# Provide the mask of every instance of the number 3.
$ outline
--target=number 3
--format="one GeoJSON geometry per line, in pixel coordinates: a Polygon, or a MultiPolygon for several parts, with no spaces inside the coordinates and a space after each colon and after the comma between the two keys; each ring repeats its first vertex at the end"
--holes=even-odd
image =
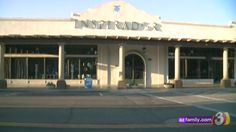
{"type": "Polygon", "coordinates": [[[214,117],[214,121],[213,119],[214,124],[219,125],[223,125],[225,122],[225,117],[224,113],[220,112],[218,112],[214,117]]]}

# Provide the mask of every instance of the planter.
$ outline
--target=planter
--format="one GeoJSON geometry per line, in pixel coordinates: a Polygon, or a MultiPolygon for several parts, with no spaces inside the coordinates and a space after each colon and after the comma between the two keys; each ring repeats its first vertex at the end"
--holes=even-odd
{"type": "Polygon", "coordinates": [[[175,86],[171,83],[166,83],[165,85],[164,83],[164,88],[173,88],[175,86]]]}
{"type": "Polygon", "coordinates": [[[54,86],[46,86],[46,88],[50,89],[54,89],[56,87],[54,86]]]}
{"type": "Polygon", "coordinates": [[[57,86],[51,82],[49,82],[48,84],[47,82],[46,88],[51,89],[53,89],[57,86]]]}

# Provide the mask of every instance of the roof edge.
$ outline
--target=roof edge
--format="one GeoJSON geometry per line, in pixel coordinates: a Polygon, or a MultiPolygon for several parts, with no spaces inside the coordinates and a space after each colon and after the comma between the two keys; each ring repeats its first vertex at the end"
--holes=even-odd
{"type": "Polygon", "coordinates": [[[197,26],[203,26],[210,27],[208,26],[213,27],[218,27],[227,28],[231,28],[232,25],[230,24],[226,25],[228,24],[222,25],[224,24],[207,24],[203,23],[189,22],[174,21],[170,20],[162,20],[162,23],[167,24],[173,24],[182,25],[197,26]]]}
{"type": "Polygon", "coordinates": [[[71,18],[31,18],[17,17],[11,17],[13,18],[7,17],[0,17],[0,21],[6,21],[10,20],[11,21],[71,21],[71,18]]]}
{"type": "MultiPolygon", "coordinates": [[[[236,21],[229,21],[229,23],[224,25],[222,24],[207,24],[203,23],[189,22],[178,21],[168,20],[163,20],[162,18],[161,23],[166,24],[173,24],[182,25],[199,26],[214,27],[231,28],[234,24],[235,26],[236,21]]],[[[74,19],[72,18],[32,18],[16,17],[11,17],[13,18],[7,17],[0,17],[0,21],[74,21],[74,19]]]]}

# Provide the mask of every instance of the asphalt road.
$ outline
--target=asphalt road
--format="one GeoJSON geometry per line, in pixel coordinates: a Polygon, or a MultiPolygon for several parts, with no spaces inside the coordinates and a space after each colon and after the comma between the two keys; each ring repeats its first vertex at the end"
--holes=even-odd
{"type": "Polygon", "coordinates": [[[113,132],[120,131],[134,132],[145,131],[195,131],[230,131],[235,132],[236,128],[236,89],[204,88],[190,88],[188,89],[139,89],[117,90],[105,90],[87,91],[74,89],[66,90],[53,90],[41,89],[37,90],[33,89],[14,89],[0,90],[0,132],[10,131],[19,132],[29,132],[33,131],[56,132],[81,131],[85,132],[98,131],[109,131],[113,132]],[[231,124],[227,126],[178,124],[176,119],[180,116],[211,116],[220,111],[229,112],[231,116],[231,124]]]}

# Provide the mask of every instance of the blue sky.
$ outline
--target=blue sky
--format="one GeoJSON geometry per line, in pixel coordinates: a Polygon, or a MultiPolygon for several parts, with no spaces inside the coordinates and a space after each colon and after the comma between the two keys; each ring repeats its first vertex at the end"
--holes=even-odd
{"type": "MultiPolygon", "coordinates": [[[[170,20],[187,22],[191,22],[213,24],[227,24],[231,20],[236,20],[236,0],[123,0],[133,5],[137,8],[146,12],[150,14],[160,16],[164,20],[170,20]]],[[[93,8],[106,2],[107,2],[112,0],[0,0],[0,17],[6,17],[10,18],[14,17],[33,18],[69,18],[72,11],[73,12],[81,12],[85,11],[89,8],[93,8]]]]}

